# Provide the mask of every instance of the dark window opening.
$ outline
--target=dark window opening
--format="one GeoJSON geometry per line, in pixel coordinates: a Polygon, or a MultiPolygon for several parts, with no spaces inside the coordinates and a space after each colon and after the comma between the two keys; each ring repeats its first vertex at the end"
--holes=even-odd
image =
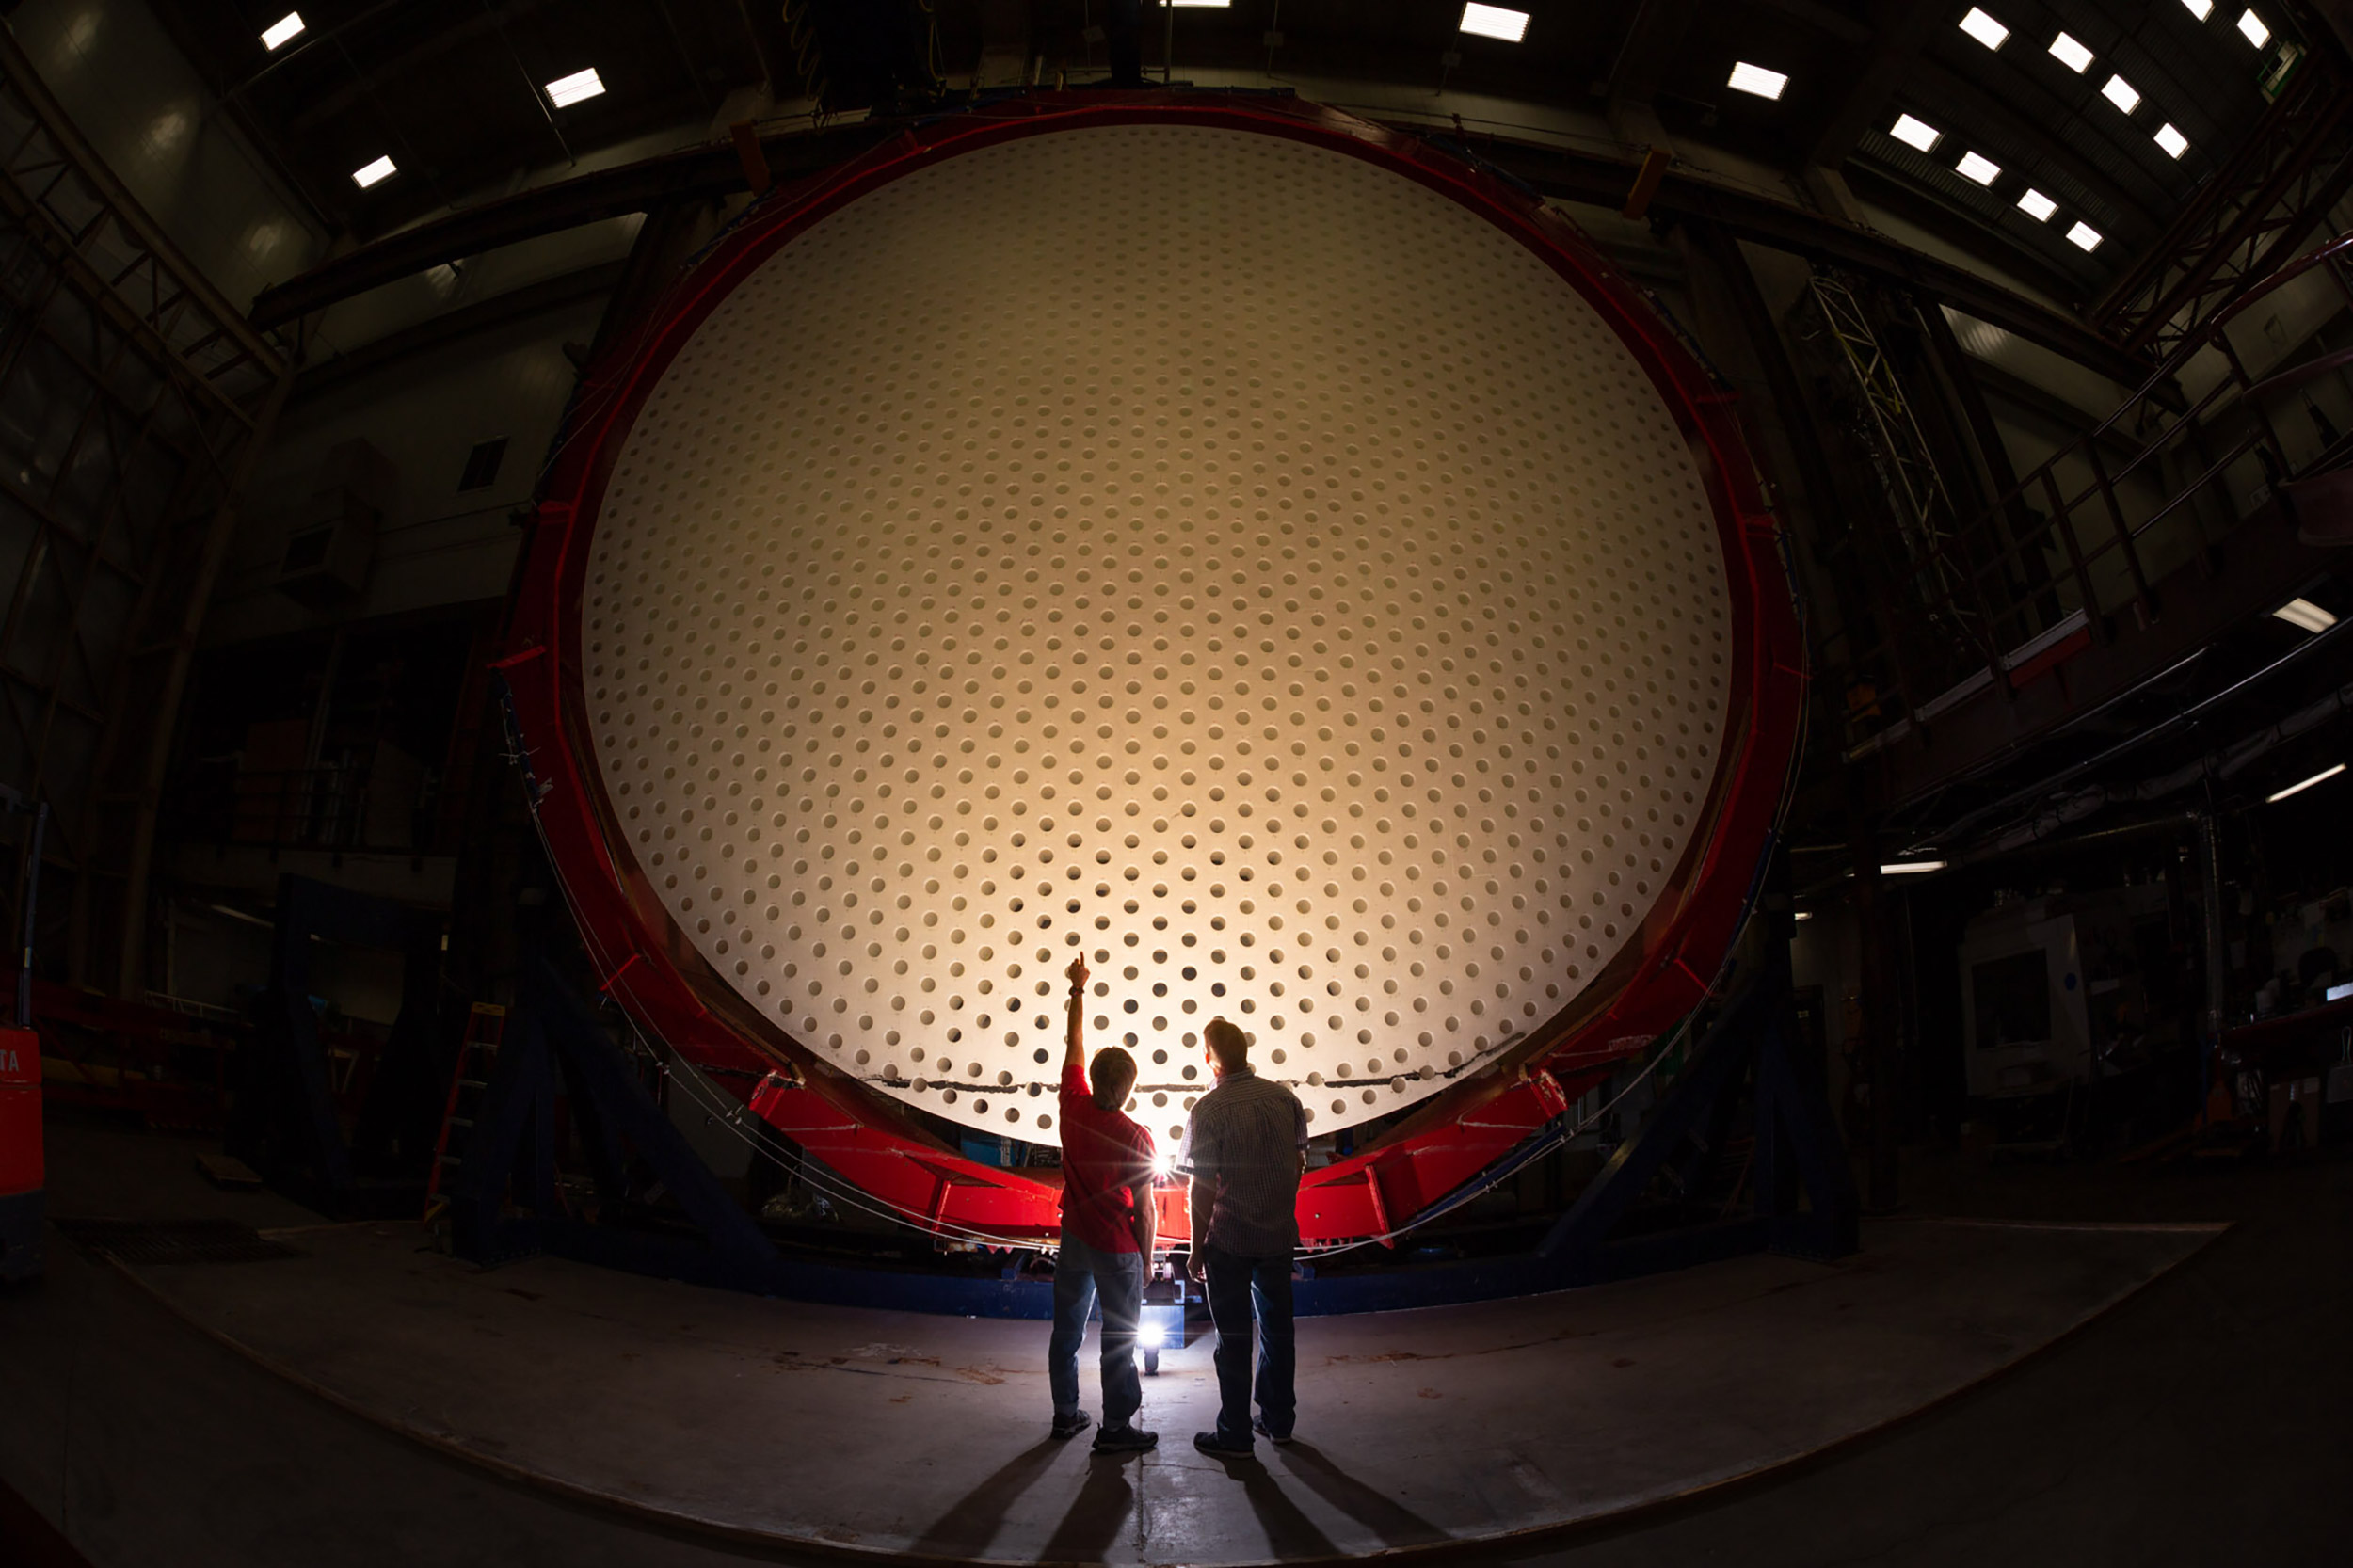
{"type": "Polygon", "coordinates": [[[2040,949],[1975,966],[1973,971],[1976,1039],[1977,1048],[2048,1041],[2051,1035],[2049,972],[2046,952],[2040,949]]]}
{"type": "Polygon", "coordinates": [[[281,573],[292,573],[318,567],[325,561],[333,536],[333,528],[316,528],[290,537],[281,564],[281,573]]]}
{"type": "Polygon", "coordinates": [[[495,483],[508,444],[509,438],[502,437],[479,442],[470,450],[457,488],[462,492],[487,488],[495,483]]]}

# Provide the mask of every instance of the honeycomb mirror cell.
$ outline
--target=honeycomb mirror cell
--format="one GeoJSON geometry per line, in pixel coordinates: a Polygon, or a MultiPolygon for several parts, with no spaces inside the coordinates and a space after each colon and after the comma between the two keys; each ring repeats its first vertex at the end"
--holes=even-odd
{"type": "Polygon", "coordinates": [[[606,480],[581,593],[582,682],[596,771],[625,851],[709,967],[808,1052],[878,1091],[976,1129],[1052,1144],[1069,959],[1088,959],[1087,1046],[1128,1045],[1142,1066],[1133,1112],[1167,1145],[1209,1081],[1199,1032],[1220,1014],[1250,1032],[1259,1070],[1294,1084],[1320,1132],[1393,1112],[1507,1053],[1575,1000],[1641,929],[1697,832],[1725,740],[1733,616],[1717,522],[1686,436],[1641,364],[1586,296],[1507,230],[1392,168],[1319,145],[1212,126],[1118,124],[996,142],[888,180],[795,232],[710,311],[644,398],[606,480]]]}

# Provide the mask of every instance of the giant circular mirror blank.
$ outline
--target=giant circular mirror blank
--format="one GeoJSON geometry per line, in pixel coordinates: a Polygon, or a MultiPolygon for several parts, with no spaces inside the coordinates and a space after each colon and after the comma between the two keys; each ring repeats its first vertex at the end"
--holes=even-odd
{"type": "Polygon", "coordinates": [[[1540,255],[1481,214],[1376,163],[1297,140],[1191,125],[1118,125],[1010,140],[934,163],[841,205],[775,250],[704,317],[648,393],[610,471],[582,597],[583,678],[597,767],[624,846],[708,965],[788,1035],[875,1089],[975,1128],[1052,1143],[1066,962],[1088,956],[1090,1045],[1125,1043],[1141,1062],[1135,1114],[1165,1141],[1206,1084],[1198,1031],[1221,1012],[1255,1034],[1261,1069],[1294,1084],[1321,1131],[1391,1112],[1486,1063],[1570,1003],[1641,927],[1688,847],[1724,740],[1731,620],[1716,520],[1678,422],[1611,325],[1540,255]]]}

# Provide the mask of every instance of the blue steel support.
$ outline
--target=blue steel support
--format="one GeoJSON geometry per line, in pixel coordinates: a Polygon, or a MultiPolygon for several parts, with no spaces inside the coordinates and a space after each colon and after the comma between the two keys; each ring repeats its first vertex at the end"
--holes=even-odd
{"type": "Polygon", "coordinates": [[[542,1250],[585,1261],[731,1289],[775,1290],[780,1263],[773,1244],[701,1160],[642,1085],[629,1061],[541,955],[525,964],[521,997],[488,1090],[482,1118],[467,1144],[453,1199],[453,1244],[458,1255],[488,1264],[542,1250]],[[595,1222],[564,1212],[555,1191],[552,1106],[559,1069],[595,1174],[599,1216],[595,1222]],[[702,1235],[699,1240],[608,1222],[638,1203],[655,1183],[671,1194],[702,1235]],[[510,1190],[522,1216],[504,1213],[510,1190]],[[635,1174],[641,1167],[652,1180],[642,1188],[635,1174]]]}
{"type": "Polygon", "coordinates": [[[1777,967],[1752,984],[1719,1017],[1694,1050],[1691,1065],[1669,1092],[1639,1136],[1621,1145],[1602,1171],[1536,1250],[1561,1285],[1579,1285],[1702,1262],[1765,1248],[1825,1260],[1855,1251],[1860,1209],[1845,1155],[1818,1090],[1802,1085],[1790,1063],[1785,1038],[1788,971],[1777,967]],[[1705,1124],[1721,1136],[1727,1102],[1753,1083],[1754,1099],[1753,1208],[1748,1216],[1615,1240],[1613,1233],[1667,1162],[1682,1154],[1705,1124]],[[1811,1205],[1801,1208],[1801,1189],[1811,1205]]]}
{"type": "Polygon", "coordinates": [[[249,1054],[244,1062],[228,1147],[280,1191],[333,1217],[362,1207],[402,1211],[411,1205],[405,1190],[370,1204],[360,1177],[393,1174],[407,1165],[418,1180],[436,1128],[433,1093],[441,928],[438,917],[307,878],[281,876],[275,913],[270,983],[249,1054]],[[402,1006],[382,1052],[358,1126],[357,1150],[345,1141],[312,998],[311,968],[315,942],[389,950],[404,957],[402,1006]]]}
{"type": "Polygon", "coordinates": [[[39,1275],[43,1269],[42,1247],[45,1213],[45,1193],[40,1190],[0,1197],[0,1282],[15,1282],[39,1275]]]}

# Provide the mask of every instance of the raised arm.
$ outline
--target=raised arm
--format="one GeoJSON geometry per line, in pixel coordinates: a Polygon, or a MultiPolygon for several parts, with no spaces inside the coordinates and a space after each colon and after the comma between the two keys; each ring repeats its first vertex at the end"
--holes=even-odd
{"type": "Polygon", "coordinates": [[[1082,955],[1074,958],[1067,971],[1071,984],[1067,1017],[1066,1047],[1064,1062],[1065,1072],[1072,1065],[1083,1066],[1082,1027],[1084,1001],[1084,989],[1089,973],[1082,955]]]}

